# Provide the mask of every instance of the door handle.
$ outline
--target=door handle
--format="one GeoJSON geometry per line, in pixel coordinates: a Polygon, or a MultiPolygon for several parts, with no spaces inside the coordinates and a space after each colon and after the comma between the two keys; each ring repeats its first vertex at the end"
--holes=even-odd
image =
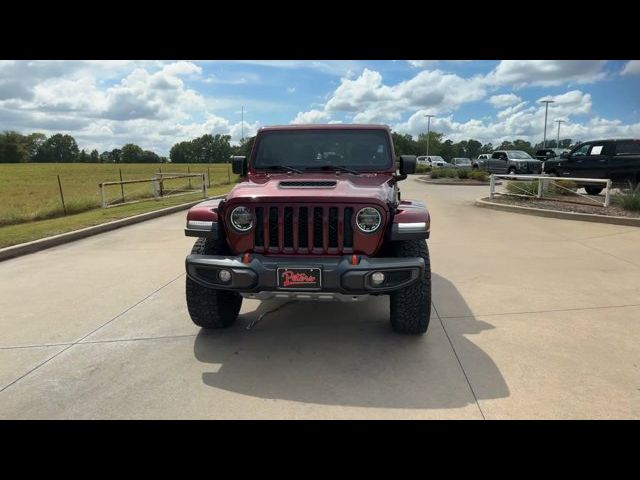
{"type": "Polygon", "coordinates": [[[599,160],[601,163],[603,163],[607,161],[606,159],[603,159],[599,160]]]}

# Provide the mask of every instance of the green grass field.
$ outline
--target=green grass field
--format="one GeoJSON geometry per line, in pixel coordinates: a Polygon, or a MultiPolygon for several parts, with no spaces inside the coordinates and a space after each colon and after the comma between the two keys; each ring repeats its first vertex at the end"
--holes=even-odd
{"type": "MultiPolygon", "coordinates": [[[[217,195],[228,191],[238,177],[230,172],[230,164],[60,164],[0,164],[0,248],[96,224],[198,199],[203,194],[193,193],[153,200],[153,190],[150,183],[123,185],[125,201],[148,199],[137,203],[113,206],[107,209],[101,208],[100,182],[120,180],[120,168],[123,180],[148,179],[161,168],[162,173],[209,173],[207,196],[217,195]],[[60,175],[67,214],[65,217],[60,196],[57,175],[60,175]]],[[[186,189],[188,185],[188,179],[176,179],[164,181],[164,191],[169,193],[186,189]]],[[[121,203],[122,191],[119,185],[107,188],[107,197],[110,203],[121,203]]],[[[193,179],[190,185],[194,189],[200,185],[200,179],[193,179]]]]}

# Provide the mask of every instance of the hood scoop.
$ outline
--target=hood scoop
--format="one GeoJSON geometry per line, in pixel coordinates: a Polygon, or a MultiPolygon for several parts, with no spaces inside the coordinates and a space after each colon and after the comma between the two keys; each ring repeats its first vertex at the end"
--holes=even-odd
{"type": "Polygon", "coordinates": [[[326,181],[282,181],[278,184],[280,188],[335,188],[337,183],[338,182],[328,180],[326,181]]]}

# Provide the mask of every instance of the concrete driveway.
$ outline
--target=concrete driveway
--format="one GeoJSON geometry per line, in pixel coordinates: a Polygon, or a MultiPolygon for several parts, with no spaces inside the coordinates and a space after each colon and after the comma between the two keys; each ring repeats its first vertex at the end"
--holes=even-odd
{"type": "Polygon", "coordinates": [[[527,216],[473,207],[473,200],[487,193],[488,187],[459,187],[428,185],[410,179],[401,184],[404,197],[425,200],[432,211],[433,313],[428,335],[416,338],[392,334],[388,325],[386,296],[363,304],[300,303],[244,301],[240,320],[228,330],[206,334],[191,324],[185,307],[183,261],[194,240],[183,236],[184,212],[0,263],[0,418],[488,418],[640,418],[640,229],[527,216]],[[264,312],[270,312],[250,331],[246,327],[264,312]]]}

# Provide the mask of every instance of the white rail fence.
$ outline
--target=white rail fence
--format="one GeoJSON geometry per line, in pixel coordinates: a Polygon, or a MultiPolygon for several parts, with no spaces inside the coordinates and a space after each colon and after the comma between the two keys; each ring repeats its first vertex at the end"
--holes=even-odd
{"type": "Polygon", "coordinates": [[[490,174],[490,198],[494,198],[496,195],[535,198],[564,202],[577,203],[574,201],[567,200],[573,196],[578,196],[583,204],[592,204],[604,207],[608,207],[610,203],[612,184],[610,179],[575,178],[565,177],[554,177],[546,175],[537,176],[533,175],[501,174],[490,174]],[[604,201],[600,200],[599,196],[584,194],[577,191],[583,186],[594,186],[599,184],[603,185],[604,193],[604,201]],[[512,180],[510,189],[520,191],[523,193],[496,191],[496,179],[512,180]],[[537,182],[537,189],[535,193],[531,189],[524,188],[518,185],[519,180],[525,180],[531,182],[537,182]],[[568,187],[566,182],[572,182],[577,188],[568,187]]]}
{"type": "Polygon", "coordinates": [[[107,208],[119,205],[135,203],[153,198],[158,199],[201,192],[203,198],[207,198],[207,182],[205,173],[155,173],[152,178],[131,180],[103,182],[99,184],[101,192],[102,207],[107,208]],[[198,183],[193,180],[199,180],[199,185],[193,185],[198,183]]]}

